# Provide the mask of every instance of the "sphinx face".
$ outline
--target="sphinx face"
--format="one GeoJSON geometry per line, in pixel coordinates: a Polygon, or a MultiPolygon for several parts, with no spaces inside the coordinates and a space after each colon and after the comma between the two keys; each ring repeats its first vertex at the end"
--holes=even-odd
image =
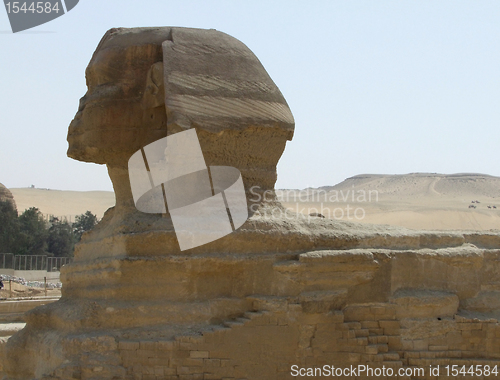
{"type": "Polygon", "coordinates": [[[147,101],[152,97],[164,97],[161,81],[155,84],[152,78],[155,68],[160,67],[162,58],[161,41],[167,38],[167,29],[160,34],[157,27],[128,33],[109,31],[104,37],[93,56],[86,70],[87,93],[80,99],[79,109],[69,127],[68,136],[68,156],[82,161],[111,164],[117,160],[122,160],[146,144],[166,135],[166,115],[163,102],[147,101]]]}

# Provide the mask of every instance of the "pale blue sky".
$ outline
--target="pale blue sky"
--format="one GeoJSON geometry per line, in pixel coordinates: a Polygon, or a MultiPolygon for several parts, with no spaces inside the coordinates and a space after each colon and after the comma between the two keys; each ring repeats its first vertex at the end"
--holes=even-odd
{"type": "Polygon", "coordinates": [[[67,127],[77,110],[79,98],[86,92],[84,70],[102,35],[111,27],[158,26],[180,26],[218,29],[240,39],[256,54],[284,95],[295,117],[296,131],[279,164],[277,188],[300,188],[335,184],[353,175],[364,173],[402,174],[412,172],[477,172],[500,176],[500,168],[496,161],[500,145],[500,1],[333,1],[251,1],[82,0],[69,14],[25,32],[11,34],[6,11],[0,10],[0,182],[9,187],[26,187],[34,183],[37,187],[71,190],[112,190],[105,167],[75,161],[66,157],[66,139],[67,127]]]}

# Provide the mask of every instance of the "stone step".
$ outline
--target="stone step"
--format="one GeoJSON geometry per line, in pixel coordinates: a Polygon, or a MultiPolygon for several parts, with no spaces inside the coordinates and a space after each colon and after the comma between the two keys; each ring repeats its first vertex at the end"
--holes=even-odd
{"type": "Polygon", "coordinates": [[[388,352],[383,354],[383,361],[401,361],[401,359],[398,353],[396,352],[388,352]]]}
{"type": "Polygon", "coordinates": [[[384,335],[384,330],[383,328],[379,328],[375,329],[376,328],[370,328],[369,330],[370,336],[380,336],[384,335]]]}
{"type": "Polygon", "coordinates": [[[246,323],[251,321],[251,319],[244,317],[238,317],[240,318],[236,318],[235,321],[243,324],[247,324],[246,323]]]}
{"type": "Polygon", "coordinates": [[[369,334],[368,339],[369,344],[386,344],[390,341],[389,340],[388,336],[382,335],[370,335],[369,334]]]}
{"type": "Polygon", "coordinates": [[[263,317],[271,313],[267,311],[253,311],[251,312],[245,312],[242,317],[239,317],[232,320],[225,321],[222,323],[222,327],[228,328],[241,327],[248,323],[257,318],[263,317]]]}
{"type": "Polygon", "coordinates": [[[358,337],[368,337],[370,334],[368,329],[358,329],[356,330],[355,331],[355,336],[358,337]]]}
{"type": "MultiPolygon", "coordinates": [[[[246,298],[246,299],[252,302],[254,310],[271,311],[276,311],[281,312],[279,311],[287,312],[290,300],[284,297],[272,296],[250,296],[246,298]]],[[[296,301],[298,302],[298,298],[296,301]]]]}
{"type": "Polygon", "coordinates": [[[227,321],[223,322],[223,325],[230,328],[239,327],[240,327],[244,326],[245,322],[249,321],[248,319],[244,321],[243,323],[242,318],[239,318],[236,320],[227,321]]]}
{"type": "Polygon", "coordinates": [[[377,345],[367,345],[365,348],[365,350],[366,354],[373,355],[377,355],[379,353],[377,345]]]}
{"type": "Polygon", "coordinates": [[[255,312],[245,312],[243,316],[243,317],[247,319],[252,320],[256,318],[261,317],[267,314],[269,314],[269,312],[262,311],[259,311],[255,312]]]}
{"type": "Polygon", "coordinates": [[[366,346],[365,351],[368,354],[376,355],[382,353],[388,353],[389,351],[388,345],[386,344],[370,344],[366,346]]]}
{"type": "Polygon", "coordinates": [[[388,344],[378,344],[376,345],[378,349],[379,354],[380,353],[388,353],[389,351],[389,349],[388,344]]]}

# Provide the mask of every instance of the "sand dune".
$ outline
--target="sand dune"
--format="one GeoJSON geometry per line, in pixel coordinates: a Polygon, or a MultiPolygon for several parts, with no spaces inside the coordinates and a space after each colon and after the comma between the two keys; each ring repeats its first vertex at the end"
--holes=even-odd
{"type": "Polygon", "coordinates": [[[47,189],[19,188],[11,188],[10,190],[14,197],[19,213],[31,207],[36,207],[46,216],[52,215],[74,221],[75,216],[90,211],[100,219],[108,208],[114,206],[115,202],[114,192],[100,191],[90,191],[86,192],[72,191],[66,191],[47,189]]]}
{"type": "MultiPolygon", "coordinates": [[[[462,230],[481,230],[500,229],[500,177],[478,174],[459,174],[449,175],[421,173],[415,173],[404,175],[376,175],[370,174],[354,176],[334,186],[326,186],[315,189],[293,190],[277,190],[284,205],[290,209],[306,214],[317,212],[322,214],[326,217],[366,223],[397,225],[415,229],[462,230]]],[[[32,206],[37,207],[46,215],[54,215],[74,220],[74,216],[89,210],[101,218],[105,211],[115,203],[114,193],[101,191],[84,192],[34,189],[15,189],[10,189],[20,212],[32,206]]]]}
{"type": "Polygon", "coordinates": [[[500,177],[491,176],[482,174],[467,173],[447,175],[432,173],[414,173],[403,175],[372,175],[368,174],[351,177],[340,183],[334,186],[325,186],[318,189],[329,191],[353,189],[356,190],[377,190],[380,195],[387,195],[404,197],[413,196],[419,196],[423,197],[434,196],[447,196],[458,197],[471,196],[491,198],[500,198],[500,177]]]}
{"type": "Polygon", "coordinates": [[[349,178],[334,186],[325,186],[317,189],[295,190],[284,190],[280,194],[283,203],[286,207],[305,214],[317,211],[326,217],[368,223],[395,225],[418,229],[434,229],[445,230],[468,229],[479,230],[500,229],[500,178],[481,174],[458,174],[450,175],[419,173],[404,175],[360,175],[349,178]]]}

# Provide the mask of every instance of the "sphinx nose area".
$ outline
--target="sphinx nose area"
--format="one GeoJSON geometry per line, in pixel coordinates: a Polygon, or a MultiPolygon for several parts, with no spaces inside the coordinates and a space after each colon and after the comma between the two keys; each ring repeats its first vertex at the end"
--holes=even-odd
{"type": "Polygon", "coordinates": [[[84,110],[86,103],[87,99],[87,95],[84,95],[79,101],[78,113],[79,112],[80,112],[84,110]]]}

